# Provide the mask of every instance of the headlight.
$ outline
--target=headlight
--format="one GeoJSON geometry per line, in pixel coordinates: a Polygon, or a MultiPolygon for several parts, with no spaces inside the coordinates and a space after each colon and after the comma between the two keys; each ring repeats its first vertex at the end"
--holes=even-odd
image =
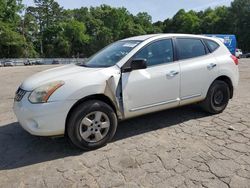
{"type": "Polygon", "coordinates": [[[29,101],[32,103],[46,103],[51,95],[59,88],[64,85],[64,82],[62,81],[54,81],[56,82],[52,82],[39,87],[32,91],[32,92],[29,97],[29,101]]]}

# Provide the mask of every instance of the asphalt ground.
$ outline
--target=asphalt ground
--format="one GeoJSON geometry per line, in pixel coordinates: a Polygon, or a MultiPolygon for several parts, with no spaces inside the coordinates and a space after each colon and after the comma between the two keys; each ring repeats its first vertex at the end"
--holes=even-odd
{"type": "Polygon", "coordinates": [[[94,151],[83,152],[73,147],[66,138],[50,138],[33,136],[24,131],[17,122],[12,110],[14,94],[21,82],[27,77],[37,72],[51,68],[52,66],[8,67],[0,67],[0,187],[100,187],[177,187],[181,188],[188,187],[193,188],[197,187],[220,188],[228,187],[235,188],[250,188],[250,59],[241,59],[240,64],[240,82],[234,96],[226,110],[221,114],[212,116],[200,110],[198,106],[192,105],[135,118],[120,123],[116,134],[112,142],[105,147],[94,151]]]}

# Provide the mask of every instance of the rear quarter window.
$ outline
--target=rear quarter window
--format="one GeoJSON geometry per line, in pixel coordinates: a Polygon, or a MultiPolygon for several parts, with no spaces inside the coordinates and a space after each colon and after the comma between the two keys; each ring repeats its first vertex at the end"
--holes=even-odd
{"type": "Polygon", "coordinates": [[[205,40],[208,47],[210,51],[210,52],[214,52],[215,50],[219,48],[219,44],[211,40],[205,40]]]}

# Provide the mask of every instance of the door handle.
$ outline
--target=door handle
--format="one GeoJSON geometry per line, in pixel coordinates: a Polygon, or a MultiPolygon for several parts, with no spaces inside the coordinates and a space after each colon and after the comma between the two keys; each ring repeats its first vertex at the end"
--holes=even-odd
{"type": "Polygon", "coordinates": [[[210,70],[211,70],[217,66],[217,64],[212,63],[210,64],[206,67],[210,70]]]}
{"type": "Polygon", "coordinates": [[[169,77],[173,77],[179,74],[179,72],[177,71],[171,71],[166,75],[169,77]]]}

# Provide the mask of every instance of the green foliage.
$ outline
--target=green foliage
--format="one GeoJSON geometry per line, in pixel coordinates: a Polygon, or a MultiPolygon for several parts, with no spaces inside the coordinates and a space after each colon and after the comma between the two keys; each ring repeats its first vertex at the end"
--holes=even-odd
{"type": "Polygon", "coordinates": [[[65,14],[72,18],[72,17],[78,21],[85,23],[86,27],[86,32],[89,36],[89,43],[84,50],[86,57],[91,55],[105,46],[117,40],[128,37],[132,36],[145,34],[154,32],[152,23],[151,18],[147,13],[139,13],[138,15],[134,16],[128,12],[126,8],[113,8],[109,6],[105,5],[101,5],[100,7],[83,8],[71,10],[67,10],[65,14]]]}
{"type": "Polygon", "coordinates": [[[20,33],[13,31],[11,27],[7,24],[0,21],[0,58],[22,57],[26,57],[27,56],[32,57],[36,56],[36,52],[34,51],[33,46],[29,43],[27,43],[25,39],[20,33]]]}
{"type": "Polygon", "coordinates": [[[152,17],[147,13],[141,12],[136,15],[132,15],[126,8],[114,8],[107,5],[102,5],[98,7],[82,7],[78,9],[68,10],[63,9],[55,0],[34,0],[35,6],[27,7],[25,10],[21,0],[0,0],[0,57],[33,57],[37,56],[44,57],[88,57],[105,46],[117,40],[128,37],[139,35],[154,33],[182,33],[205,34],[213,33],[216,34],[236,34],[239,42],[239,47],[246,51],[250,51],[250,39],[249,35],[250,25],[250,0],[234,0],[230,7],[221,6],[214,9],[209,8],[203,11],[186,11],[182,9],[177,12],[174,16],[163,21],[152,23],[152,17]],[[24,13],[20,14],[21,10],[24,13]]]}
{"type": "Polygon", "coordinates": [[[20,13],[23,9],[23,5],[21,4],[21,0],[0,0],[0,58],[22,57],[33,57],[37,56],[37,54],[33,47],[32,43],[26,40],[26,38],[22,30],[22,23],[20,15],[20,13]]]}
{"type": "Polygon", "coordinates": [[[21,3],[21,0],[0,0],[0,21],[6,22],[10,24],[15,25],[20,21],[20,18],[18,14],[22,10],[23,6],[21,3]]]}
{"type": "Polygon", "coordinates": [[[167,25],[164,31],[167,32],[187,33],[192,33],[197,34],[195,33],[200,33],[200,19],[197,14],[197,13],[193,11],[186,12],[184,11],[186,10],[182,9],[177,12],[177,14],[171,20],[167,20],[167,25]]]}
{"type": "Polygon", "coordinates": [[[172,32],[177,33],[182,33],[205,34],[236,34],[238,41],[238,47],[243,49],[245,51],[250,51],[250,39],[249,35],[250,25],[250,0],[234,0],[229,7],[221,6],[214,9],[209,8],[203,11],[197,12],[193,11],[185,12],[185,10],[179,10],[173,18],[167,19],[163,22],[157,22],[157,26],[161,28],[166,33],[172,32]]]}
{"type": "Polygon", "coordinates": [[[43,34],[44,43],[44,47],[45,51],[44,52],[46,57],[70,57],[73,53],[73,56],[84,56],[83,51],[85,47],[89,40],[89,36],[85,34],[86,30],[85,25],[82,23],[75,20],[71,20],[73,21],[63,22],[57,25],[51,26],[46,29],[43,34]]]}
{"type": "Polygon", "coordinates": [[[230,20],[229,11],[228,7],[222,6],[223,7],[218,7],[214,9],[214,10],[210,8],[205,10],[204,12],[200,12],[200,17],[202,21],[201,24],[201,32],[204,33],[212,34],[215,33],[226,33],[230,31],[231,25],[232,24],[230,20]]]}
{"type": "Polygon", "coordinates": [[[233,21],[234,19],[233,25],[232,32],[236,34],[238,37],[238,41],[242,48],[243,49],[250,51],[250,37],[249,33],[250,29],[250,0],[234,0],[232,3],[230,9],[229,7],[231,18],[233,21]]]}

